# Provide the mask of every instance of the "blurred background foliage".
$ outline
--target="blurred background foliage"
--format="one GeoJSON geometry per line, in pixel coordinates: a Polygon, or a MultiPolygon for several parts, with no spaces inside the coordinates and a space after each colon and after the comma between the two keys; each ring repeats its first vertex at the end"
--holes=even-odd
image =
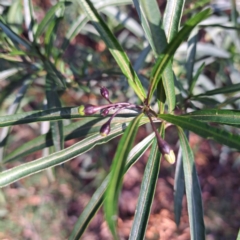
{"type": "MultiPolygon", "coordinates": [[[[1,21],[9,26],[13,32],[38,45],[38,53],[34,52],[26,43],[11,42],[4,32],[0,30],[0,114],[3,115],[45,109],[46,90],[52,96],[51,88],[56,87],[59,93],[53,106],[76,106],[87,103],[98,104],[104,103],[99,94],[100,84],[105,86],[111,91],[111,100],[137,102],[137,98],[124,79],[120,70],[97,32],[90,23],[82,24],[80,33],[79,23],[84,23],[83,14],[78,2],[66,3],[55,11],[54,6],[59,2],[47,0],[42,1],[32,0],[35,23],[32,28],[26,13],[29,1],[15,0],[0,0],[1,21]],[[46,78],[54,79],[54,85],[49,84],[49,88],[45,90],[46,78]],[[44,18],[45,22],[41,28],[36,29],[36,25],[40,26],[44,18]],[[38,33],[38,37],[34,39],[32,32],[38,33]],[[16,96],[23,99],[16,102],[16,96]]],[[[0,239],[67,239],[77,219],[99,184],[107,174],[117,146],[119,137],[109,143],[95,148],[60,167],[34,175],[1,190],[0,197],[0,239]]],[[[229,90],[232,84],[239,84],[240,58],[240,27],[238,15],[238,1],[234,7],[234,1],[213,1],[203,0],[194,2],[187,0],[183,18],[183,22],[200,9],[207,5],[214,7],[216,14],[203,22],[198,39],[194,72],[200,69],[194,92],[195,99],[189,103],[193,108],[230,108],[239,109],[239,85],[234,85],[235,90],[229,90]],[[222,87],[222,91],[213,97],[205,93],[222,87]],[[236,26],[237,30],[231,28],[236,26]]],[[[240,192],[239,186],[240,178],[240,155],[229,148],[201,138],[191,132],[190,141],[194,153],[203,196],[207,240],[220,239],[236,239],[240,220],[240,210],[239,206],[240,192]]],[[[128,55],[143,84],[146,89],[154,57],[147,43],[136,12],[129,0],[119,6],[108,6],[102,10],[104,20],[114,33],[128,55]]],[[[161,168],[151,215],[145,239],[190,239],[186,200],[184,197],[181,221],[178,229],[174,221],[173,204],[174,167],[163,161],[161,168]]],[[[120,200],[119,233],[123,239],[127,239],[130,231],[139,192],[141,180],[149,153],[148,150],[138,163],[133,166],[124,178],[123,189],[120,200]]],[[[31,123],[3,129],[1,133],[0,158],[7,155],[25,143],[48,131],[48,123],[31,123]]],[[[177,105],[181,103],[188,81],[186,62],[187,43],[183,43],[176,53],[173,66],[176,77],[182,84],[178,86],[177,105]]],[[[103,217],[102,210],[94,218],[82,239],[112,239],[103,217]]],[[[47,152],[37,151],[29,155],[20,157],[18,161],[1,164],[2,169],[14,166],[21,162],[27,162],[38,158],[47,152]]],[[[168,127],[165,137],[175,151],[178,150],[176,128],[168,127]]],[[[137,137],[138,142],[152,131],[147,127],[141,127],[137,137]]],[[[78,137],[65,142],[65,148],[80,140],[78,137]]],[[[158,1],[162,13],[166,5],[166,1],[158,1]]],[[[93,1],[97,5],[108,5],[106,1],[93,1]]],[[[44,150],[51,153],[55,150],[51,147],[44,150]]],[[[63,120],[65,127],[71,120],[63,120]]]]}

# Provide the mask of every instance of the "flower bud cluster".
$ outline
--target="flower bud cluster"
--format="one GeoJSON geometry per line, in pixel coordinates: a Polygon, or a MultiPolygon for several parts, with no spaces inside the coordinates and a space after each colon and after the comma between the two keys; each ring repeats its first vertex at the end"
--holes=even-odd
{"type": "Polygon", "coordinates": [[[92,115],[100,111],[102,116],[105,117],[109,114],[110,110],[116,110],[106,123],[104,123],[100,129],[100,134],[103,136],[107,136],[110,132],[111,129],[110,126],[112,119],[118,114],[120,110],[122,110],[126,108],[143,108],[140,106],[136,106],[136,105],[125,102],[119,103],[112,103],[109,98],[109,92],[107,88],[105,87],[101,87],[100,89],[100,93],[102,96],[104,98],[110,103],[106,105],[99,106],[88,104],[84,106],[85,105],[81,105],[78,109],[79,114],[82,116],[87,116],[92,115]]]}

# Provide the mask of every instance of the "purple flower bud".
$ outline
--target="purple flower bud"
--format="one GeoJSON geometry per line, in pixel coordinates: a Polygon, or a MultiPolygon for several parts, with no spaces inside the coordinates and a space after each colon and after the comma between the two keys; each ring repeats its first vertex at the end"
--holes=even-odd
{"type": "Polygon", "coordinates": [[[159,134],[155,132],[157,140],[157,142],[159,150],[167,161],[171,164],[173,164],[175,161],[175,155],[173,151],[170,147],[168,143],[164,140],[161,138],[159,134]]]}
{"type": "Polygon", "coordinates": [[[82,115],[91,115],[95,113],[99,110],[99,106],[96,106],[94,105],[89,104],[85,106],[81,105],[78,110],[79,114],[82,115]]]}
{"type": "Polygon", "coordinates": [[[109,97],[109,92],[107,88],[105,87],[101,87],[100,92],[103,97],[108,101],[110,102],[109,97]]]}
{"type": "Polygon", "coordinates": [[[100,130],[100,134],[104,137],[108,135],[109,134],[111,129],[110,126],[110,121],[109,120],[104,124],[103,124],[100,130]]]}
{"type": "Polygon", "coordinates": [[[109,110],[110,109],[106,108],[102,110],[104,111],[101,112],[101,115],[105,117],[106,116],[109,114],[109,110]]]}

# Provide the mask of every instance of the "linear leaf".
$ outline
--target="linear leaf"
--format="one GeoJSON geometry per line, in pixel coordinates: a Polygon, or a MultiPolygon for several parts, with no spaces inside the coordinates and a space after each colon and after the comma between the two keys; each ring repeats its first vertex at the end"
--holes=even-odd
{"type": "MultiPolygon", "coordinates": [[[[80,33],[81,30],[84,26],[89,20],[86,15],[80,15],[74,22],[70,28],[69,29],[66,35],[62,45],[61,48],[62,52],[64,52],[68,46],[70,42],[76,35],[80,33]]],[[[118,6],[127,4],[131,4],[133,2],[130,0],[104,0],[106,1],[96,2],[96,5],[94,5],[98,11],[100,11],[105,8],[109,6],[118,6]]]]}
{"type": "Polygon", "coordinates": [[[46,121],[52,121],[64,119],[68,119],[81,118],[84,116],[80,116],[78,112],[78,107],[66,107],[62,108],[50,109],[47,110],[33,111],[22,113],[11,115],[4,116],[0,116],[0,127],[29,123],[33,122],[46,121]]]}
{"type": "MultiPolygon", "coordinates": [[[[101,117],[88,117],[80,120],[80,121],[72,123],[64,127],[64,141],[77,138],[85,137],[99,132],[101,127],[106,121],[108,117],[104,117],[100,116],[101,117]]],[[[4,163],[16,160],[21,160],[25,156],[47,147],[49,147],[53,145],[52,137],[50,132],[39,136],[28,142],[22,145],[5,156],[3,161],[4,163]]],[[[126,124],[134,118],[129,116],[128,118],[126,114],[125,117],[114,117],[111,123],[111,127],[113,128],[119,124],[126,124]]]]}
{"type": "Polygon", "coordinates": [[[2,20],[1,18],[0,20],[0,28],[2,28],[3,32],[14,42],[18,44],[22,45],[28,49],[28,50],[32,48],[31,47],[30,43],[26,40],[22,38],[19,36],[8,27],[2,20]]]}
{"type": "MultiPolygon", "coordinates": [[[[78,111],[79,107],[64,107],[62,108],[58,108],[45,110],[31,111],[17,114],[4,116],[0,116],[0,127],[29,123],[34,122],[49,121],[53,121],[65,119],[66,119],[86,118],[90,116],[84,116],[80,115],[78,111]]],[[[127,116],[136,116],[137,112],[131,112],[124,115],[127,116]]],[[[100,115],[95,114],[94,117],[99,117],[102,115],[98,114],[100,115]]]]}
{"type": "MultiPolygon", "coordinates": [[[[165,33],[161,25],[161,15],[158,4],[157,4],[156,0],[134,0],[134,4],[139,16],[143,28],[146,36],[153,50],[155,57],[158,57],[164,50],[167,45],[167,41],[165,33]]],[[[176,99],[175,99],[174,76],[172,68],[172,64],[169,62],[164,71],[162,75],[164,88],[168,104],[168,109],[170,113],[175,107],[176,99]]]]}
{"type": "Polygon", "coordinates": [[[205,240],[205,229],[203,217],[203,210],[201,192],[195,165],[194,160],[194,156],[187,139],[182,129],[178,127],[178,131],[183,158],[183,167],[184,171],[185,183],[188,210],[190,226],[190,232],[192,240],[205,240]]]}
{"type": "Polygon", "coordinates": [[[193,73],[195,61],[196,53],[197,44],[198,36],[198,30],[196,27],[191,33],[188,40],[187,56],[186,59],[186,75],[189,86],[191,86],[192,85],[193,73]]]}
{"type": "MultiPolygon", "coordinates": [[[[8,109],[7,114],[12,114],[16,113],[25,94],[29,86],[33,81],[32,79],[26,79],[21,87],[18,92],[14,101],[10,106],[8,109]]],[[[9,127],[5,127],[1,129],[0,136],[0,161],[2,162],[4,150],[4,147],[7,141],[8,136],[11,128],[9,127]]]]}
{"type": "MultiPolygon", "coordinates": [[[[105,192],[109,183],[110,177],[110,173],[104,180],[95,192],[85,208],[84,209],[77,222],[75,225],[70,237],[69,240],[75,240],[80,239],[80,238],[84,232],[91,220],[98,210],[102,204],[103,202],[103,195],[105,192]]],[[[135,146],[130,152],[126,162],[125,168],[125,172],[127,172],[130,167],[138,160],[149,147],[151,144],[155,135],[153,132],[152,134],[147,137],[135,146]]]]}
{"type": "Polygon", "coordinates": [[[182,202],[185,190],[184,174],[183,169],[183,165],[182,152],[181,148],[179,148],[177,161],[176,162],[176,167],[174,181],[174,212],[176,225],[179,226],[182,208],[182,202]]]}
{"type": "Polygon", "coordinates": [[[145,99],[146,95],[141,83],[138,77],[131,64],[129,59],[119,43],[118,42],[116,38],[110,30],[107,25],[100,16],[94,7],[92,3],[88,0],[79,0],[80,3],[86,14],[99,33],[113,56],[124,74],[128,80],[129,84],[134,90],[135,92],[142,101],[145,99]]]}
{"type": "Polygon", "coordinates": [[[174,124],[180,127],[193,132],[204,138],[207,138],[212,139],[222,144],[224,144],[230,147],[240,150],[240,136],[238,135],[233,134],[221,129],[216,128],[207,124],[196,120],[189,117],[179,116],[175,116],[167,114],[160,114],[159,117],[160,118],[166,121],[174,124]]]}
{"type": "Polygon", "coordinates": [[[205,66],[205,63],[203,62],[192,79],[189,89],[189,95],[192,95],[192,93],[198,78],[199,78],[199,76],[202,72],[205,66]]]}
{"type": "Polygon", "coordinates": [[[45,69],[47,73],[51,78],[51,79],[54,83],[56,85],[55,88],[56,89],[60,90],[64,90],[66,86],[66,81],[63,75],[62,74],[49,59],[42,55],[40,55],[42,61],[45,69]]]}
{"type": "MultiPolygon", "coordinates": [[[[46,91],[47,107],[48,109],[52,109],[61,108],[61,103],[58,94],[56,90],[54,90],[54,83],[51,77],[51,75],[47,74],[46,77],[46,91]]],[[[62,120],[57,120],[59,121],[54,121],[50,122],[50,126],[51,132],[54,148],[56,152],[62,150],[64,147],[63,127],[63,123],[62,120]]]]}
{"type": "Polygon", "coordinates": [[[27,31],[28,35],[28,39],[32,42],[34,41],[33,29],[35,24],[34,15],[33,9],[32,0],[25,0],[23,1],[24,9],[24,16],[25,24],[27,31]]]}
{"type": "MultiPolygon", "coordinates": [[[[2,172],[0,174],[0,188],[10,184],[23,178],[44,170],[50,167],[56,166],[61,164],[72,159],[77,156],[93,148],[94,146],[106,143],[107,142],[121,134],[125,129],[125,124],[121,124],[110,130],[109,136],[103,137],[98,133],[93,134],[79,142],[65,149],[58,152],[52,154],[46,157],[43,157],[28,163],[22,164],[18,166],[2,172]]],[[[140,125],[146,123],[146,119],[145,121],[141,121],[140,125]]]]}
{"type": "Polygon", "coordinates": [[[197,120],[202,121],[212,122],[224,124],[228,124],[232,125],[234,124],[239,125],[240,123],[240,111],[238,110],[221,110],[213,109],[209,109],[207,110],[200,110],[192,112],[182,115],[183,116],[190,117],[197,120]]]}
{"type": "Polygon", "coordinates": [[[170,41],[175,37],[178,32],[181,21],[182,13],[184,8],[185,0],[168,0],[167,3],[167,5],[164,14],[163,24],[167,39],[170,41]]]}
{"type": "MultiPolygon", "coordinates": [[[[139,240],[144,239],[145,233],[147,226],[151,208],[155,192],[156,184],[158,179],[158,175],[160,167],[161,154],[160,153],[157,144],[157,140],[155,139],[152,146],[149,158],[147,163],[142,182],[136,210],[132,227],[129,238],[130,240],[134,240],[139,239],[139,240]]],[[[163,130],[162,126],[160,130],[163,130]]]]}
{"type": "Polygon", "coordinates": [[[161,28],[161,15],[158,4],[157,4],[156,0],[133,0],[136,9],[143,28],[145,32],[146,37],[154,53],[155,57],[156,57],[161,53],[167,42],[166,37],[164,32],[161,28]]]}
{"type": "Polygon", "coordinates": [[[240,229],[239,227],[238,236],[237,234],[237,239],[235,240],[240,240],[240,229]]]}
{"type": "Polygon", "coordinates": [[[55,16],[56,12],[60,9],[65,5],[69,3],[70,2],[58,2],[58,3],[54,5],[54,6],[50,8],[41,22],[38,26],[37,30],[34,37],[36,38],[34,39],[38,39],[39,37],[44,31],[47,26],[55,16]]]}
{"type": "Polygon", "coordinates": [[[136,134],[138,130],[138,126],[140,121],[143,116],[143,113],[138,116],[130,123],[120,141],[114,157],[113,162],[111,168],[111,173],[110,182],[108,186],[106,191],[104,205],[104,209],[106,220],[113,235],[115,239],[117,239],[116,226],[117,215],[118,201],[119,194],[122,186],[122,180],[124,173],[124,168],[126,161],[135,139],[136,134]]]}
{"type": "Polygon", "coordinates": [[[239,91],[240,91],[240,84],[234,84],[230,86],[226,86],[219,88],[213,90],[207,91],[204,93],[193,96],[193,99],[195,99],[200,96],[209,96],[218,94],[222,94],[233,93],[239,91]]]}
{"type": "Polygon", "coordinates": [[[120,11],[120,9],[116,7],[107,7],[102,10],[102,11],[105,15],[116,20],[120,23],[127,29],[135,35],[136,37],[144,39],[144,33],[142,28],[140,25],[134,18],[130,17],[128,13],[126,12],[120,11]]]}
{"type": "Polygon", "coordinates": [[[151,98],[155,89],[156,89],[157,85],[161,78],[163,72],[165,68],[170,61],[172,59],[175,52],[181,43],[192,30],[195,26],[210,15],[211,11],[210,9],[207,9],[195,15],[194,17],[187,21],[183,27],[165,49],[164,51],[159,57],[156,63],[153,68],[151,75],[151,80],[150,87],[149,87],[147,100],[149,101],[151,98]]]}

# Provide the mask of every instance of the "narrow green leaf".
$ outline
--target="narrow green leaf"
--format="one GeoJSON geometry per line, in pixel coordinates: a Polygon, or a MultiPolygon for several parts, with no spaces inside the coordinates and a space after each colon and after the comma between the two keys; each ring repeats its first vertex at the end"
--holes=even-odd
{"type": "Polygon", "coordinates": [[[168,112],[171,113],[175,108],[176,102],[176,98],[174,82],[174,74],[172,69],[172,65],[171,62],[168,62],[164,70],[163,71],[162,76],[162,80],[165,92],[166,100],[167,98],[168,108],[168,112]]]}
{"type": "Polygon", "coordinates": [[[26,40],[22,38],[15,33],[3,22],[1,18],[0,19],[0,28],[2,28],[3,32],[14,42],[18,44],[23,45],[26,49],[30,50],[31,48],[31,47],[30,43],[26,40]]]}
{"type": "Polygon", "coordinates": [[[46,121],[52,121],[64,119],[84,118],[84,116],[80,116],[78,111],[78,107],[63,107],[65,108],[52,109],[36,111],[33,111],[22,113],[11,115],[4,116],[0,116],[0,127],[29,123],[33,122],[46,121]]]}
{"type": "Polygon", "coordinates": [[[164,82],[160,81],[157,87],[157,93],[158,103],[159,109],[159,113],[162,113],[160,114],[164,113],[165,107],[164,109],[164,104],[166,99],[166,95],[164,90],[163,83],[164,82]]]}
{"type": "MultiPolygon", "coordinates": [[[[26,79],[21,87],[18,92],[14,101],[10,106],[8,109],[7,114],[12,114],[16,113],[25,94],[29,86],[32,82],[34,80],[30,79],[26,79]]],[[[0,133],[0,161],[4,160],[3,159],[4,147],[7,141],[9,134],[11,128],[9,127],[5,127],[4,129],[3,127],[0,133]]]]}
{"type": "MultiPolygon", "coordinates": [[[[0,174],[0,188],[10,184],[23,178],[44,170],[50,167],[56,166],[61,164],[72,159],[77,156],[93,148],[94,146],[106,143],[107,142],[121,134],[125,129],[125,124],[121,124],[110,130],[109,136],[103,137],[98,133],[93,134],[79,142],[65,149],[45,157],[40,158],[31,162],[29,162],[2,172],[0,174]]],[[[147,123],[146,119],[145,121],[141,121],[140,125],[147,123]]]]}
{"type": "MultiPolygon", "coordinates": [[[[47,107],[48,109],[52,109],[61,108],[61,103],[58,94],[54,88],[54,82],[52,78],[51,79],[51,75],[47,74],[46,77],[46,91],[47,107]]],[[[52,121],[50,124],[50,126],[52,134],[53,146],[54,144],[55,151],[59,151],[63,149],[64,145],[63,128],[63,124],[62,120],[57,120],[59,121],[52,121]]]]}
{"type": "Polygon", "coordinates": [[[161,28],[161,15],[158,4],[157,4],[156,0],[133,0],[136,9],[146,36],[153,51],[156,58],[159,54],[160,54],[166,45],[167,42],[166,37],[164,32],[161,28]]]}
{"type": "Polygon", "coordinates": [[[22,25],[23,20],[22,7],[22,2],[21,0],[17,0],[13,2],[12,3],[9,8],[6,15],[6,20],[7,24],[11,26],[12,29],[15,33],[20,34],[22,33],[22,28],[18,27],[22,25]]]}
{"type": "Polygon", "coordinates": [[[127,29],[132,33],[138,38],[144,39],[144,32],[142,28],[138,22],[131,16],[129,14],[127,11],[120,11],[120,9],[116,7],[110,7],[110,6],[101,10],[107,16],[112,19],[113,19],[118,22],[126,29],[127,29]]]}
{"type": "Polygon", "coordinates": [[[32,0],[25,0],[23,1],[24,7],[24,14],[25,24],[27,31],[29,40],[32,42],[34,41],[34,36],[33,31],[35,23],[34,17],[34,13],[33,9],[32,0]]]}
{"type": "Polygon", "coordinates": [[[190,232],[192,240],[205,240],[205,229],[203,217],[203,210],[201,192],[195,165],[194,160],[194,156],[184,132],[181,128],[178,128],[178,132],[183,156],[183,167],[184,171],[185,183],[188,210],[190,226],[190,232]]]}
{"type": "Polygon", "coordinates": [[[196,83],[199,76],[202,72],[205,66],[205,63],[203,62],[197,71],[192,80],[191,83],[189,90],[189,95],[192,95],[192,93],[196,83]]]}
{"type": "Polygon", "coordinates": [[[124,173],[124,168],[126,161],[135,139],[136,134],[138,130],[138,126],[140,121],[143,116],[143,112],[133,120],[129,125],[121,139],[118,145],[111,168],[111,173],[110,182],[106,192],[104,204],[104,209],[106,220],[113,235],[115,239],[117,239],[116,226],[118,207],[118,199],[119,195],[122,185],[122,180],[124,173]]]}
{"type": "MultiPolygon", "coordinates": [[[[77,122],[72,123],[64,127],[64,141],[88,136],[91,134],[99,133],[101,127],[106,121],[107,117],[98,116],[100,117],[87,117],[77,122]]],[[[17,161],[22,160],[23,157],[35,152],[44,148],[53,146],[52,135],[50,130],[47,134],[41,134],[41,135],[26,143],[22,145],[5,156],[3,161],[4,163],[12,161],[17,161]]],[[[122,124],[130,122],[133,118],[126,115],[123,117],[114,117],[111,123],[112,128],[116,127],[118,124],[122,124]]],[[[144,120],[144,118],[141,119],[144,120]]]]}
{"type": "MultiPolygon", "coordinates": [[[[163,25],[163,29],[164,29],[167,41],[168,42],[172,41],[172,40],[176,35],[178,33],[180,24],[185,1],[186,0],[168,0],[166,8],[164,12],[163,25]]],[[[162,75],[163,83],[167,100],[168,106],[168,111],[171,113],[175,108],[176,102],[176,98],[174,82],[174,74],[172,69],[172,65],[169,61],[165,68],[162,75]]],[[[165,45],[164,48],[165,50],[165,45]]]]}
{"type": "Polygon", "coordinates": [[[240,240],[240,229],[239,227],[238,236],[237,234],[237,239],[235,240],[240,240]]]}
{"type": "MultiPolygon", "coordinates": [[[[218,105],[219,107],[220,102],[214,98],[210,97],[198,97],[190,100],[196,101],[201,103],[205,105],[205,108],[217,108],[218,105]]],[[[190,101],[190,105],[191,103],[193,106],[193,102],[191,101],[190,101]]],[[[195,107],[193,107],[193,109],[198,109],[195,107]]]]}
{"type": "MultiPolygon", "coordinates": [[[[158,179],[158,175],[160,167],[161,154],[160,153],[157,144],[157,140],[155,139],[153,143],[149,158],[147,163],[142,182],[136,210],[132,227],[129,239],[132,240],[140,240],[144,239],[145,233],[147,226],[151,208],[155,192],[156,184],[158,179]]],[[[162,126],[160,130],[163,130],[162,126]]]]}
{"type": "Polygon", "coordinates": [[[151,98],[155,89],[156,89],[157,85],[161,78],[164,70],[167,65],[171,60],[172,59],[175,52],[181,43],[192,30],[195,26],[210,15],[211,11],[210,9],[207,9],[197,14],[192,18],[188,21],[187,21],[183,27],[165,49],[164,51],[159,57],[156,63],[153,68],[151,75],[151,80],[150,86],[148,92],[148,96],[147,100],[149,101],[151,98]]]}
{"type": "MultiPolygon", "coordinates": [[[[68,46],[70,42],[76,35],[80,33],[81,30],[88,21],[88,18],[84,15],[80,15],[74,22],[70,28],[69,29],[66,35],[62,45],[61,47],[62,53],[65,51],[68,46]]],[[[95,6],[98,11],[100,11],[105,8],[109,6],[118,6],[127,4],[131,4],[133,2],[130,0],[107,0],[103,1],[97,2],[95,6]]]]}
{"type": "Polygon", "coordinates": [[[54,37],[56,36],[56,28],[57,30],[56,26],[58,21],[58,18],[53,19],[51,22],[50,22],[46,31],[45,37],[44,40],[45,50],[45,54],[48,58],[50,56],[52,48],[53,48],[54,37]]]}
{"type": "Polygon", "coordinates": [[[167,5],[164,14],[163,24],[166,35],[168,41],[170,41],[175,37],[178,32],[181,21],[182,13],[184,8],[185,0],[168,0],[167,3],[167,5]]]}
{"type": "Polygon", "coordinates": [[[56,15],[56,12],[60,9],[65,5],[69,3],[70,2],[58,2],[57,4],[50,8],[41,22],[38,26],[37,30],[35,34],[35,39],[38,39],[39,37],[44,31],[47,26],[52,20],[56,15]]]}
{"type": "MultiPolygon", "coordinates": [[[[31,111],[17,114],[4,116],[0,116],[0,127],[15,125],[24,124],[34,122],[49,121],[53,121],[65,119],[66,119],[86,118],[90,116],[83,116],[78,113],[79,107],[64,107],[62,108],[58,108],[45,110],[31,111]]],[[[136,116],[137,112],[130,112],[132,113],[122,114],[125,116],[136,116]]],[[[94,117],[99,117],[102,115],[98,114],[95,114],[94,117]]],[[[121,114],[118,115],[121,116],[121,114]]]]}
{"type": "Polygon", "coordinates": [[[55,89],[58,90],[64,90],[66,87],[66,81],[63,75],[62,74],[49,59],[42,55],[40,55],[42,61],[45,69],[47,73],[48,74],[55,85],[55,89]]]}
{"type": "Polygon", "coordinates": [[[176,167],[174,181],[174,212],[176,225],[179,226],[181,216],[182,206],[182,202],[184,194],[185,188],[184,176],[183,167],[182,151],[181,148],[179,148],[177,161],[176,162],[176,167]]]}
{"type": "Polygon", "coordinates": [[[191,84],[192,86],[193,73],[195,61],[196,51],[197,42],[198,38],[198,28],[195,28],[191,33],[188,40],[188,45],[186,61],[186,72],[187,80],[190,88],[191,84]]]}
{"type": "Polygon", "coordinates": [[[119,43],[118,42],[116,38],[110,30],[107,25],[100,16],[94,7],[92,3],[88,0],[79,0],[80,3],[86,14],[99,33],[113,56],[121,69],[123,73],[127,78],[130,85],[141,100],[144,101],[146,95],[141,83],[138,77],[131,64],[129,59],[119,43]]]}
{"type": "MultiPolygon", "coordinates": [[[[167,45],[167,41],[164,30],[161,26],[161,15],[158,4],[157,4],[156,0],[134,0],[134,4],[137,11],[147,38],[153,50],[155,57],[158,57],[164,50],[167,45]]],[[[175,99],[174,76],[171,63],[169,62],[164,71],[162,76],[164,89],[166,93],[165,95],[168,103],[168,109],[171,113],[175,107],[176,99],[175,99]]],[[[159,99],[160,103],[163,99],[159,99]]]]}
{"type": "Polygon", "coordinates": [[[211,122],[223,124],[238,125],[240,124],[240,111],[238,110],[221,110],[213,109],[209,109],[207,110],[200,110],[192,112],[182,115],[183,116],[190,117],[193,119],[195,119],[201,121],[211,122]]]}
{"type": "Polygon", "coordinates": [[[219,94],[223,94],[232,93],[240,91],[240,84],[232,84],[234,85],[226,86],[219,88],[209,91],[207,91],[204,93],[196,95],[191,98],[196,99],[201,96],[209,96],[219,94]]]}
{"type": "MultiPolygon", "coordinates": [[[[84,209],[77,222],[75,225],[70,237],[69,240],[75,240],[80,239],[85,230],[93,217],[97,212],[103,202],[103,195],[105,192],[109,183],[110,177],[110,173],[104,180],[95,192],[85,208],[84,209]]],[[[131,166],[138,160],[149,147],[151,144],[155,135],[154,133],[147,137],[135,146],[130,152],[126,162],[125,169],[125,174],[131,166]]]]}
{"type": "Polygon", "coordinates": [[[230,147],[240,150],[240,136],[238,135],[233,134],[221,129],[216,128],[207,124],[196,120],[189,117],[181,116],[175,116],[167,114],[160,114],[159,117],[160,118],[166,121],[174,124],[180,127],[193,132],[204,138],[207,138],[212,139],[222,144],[224,144],[230,147]]]}

